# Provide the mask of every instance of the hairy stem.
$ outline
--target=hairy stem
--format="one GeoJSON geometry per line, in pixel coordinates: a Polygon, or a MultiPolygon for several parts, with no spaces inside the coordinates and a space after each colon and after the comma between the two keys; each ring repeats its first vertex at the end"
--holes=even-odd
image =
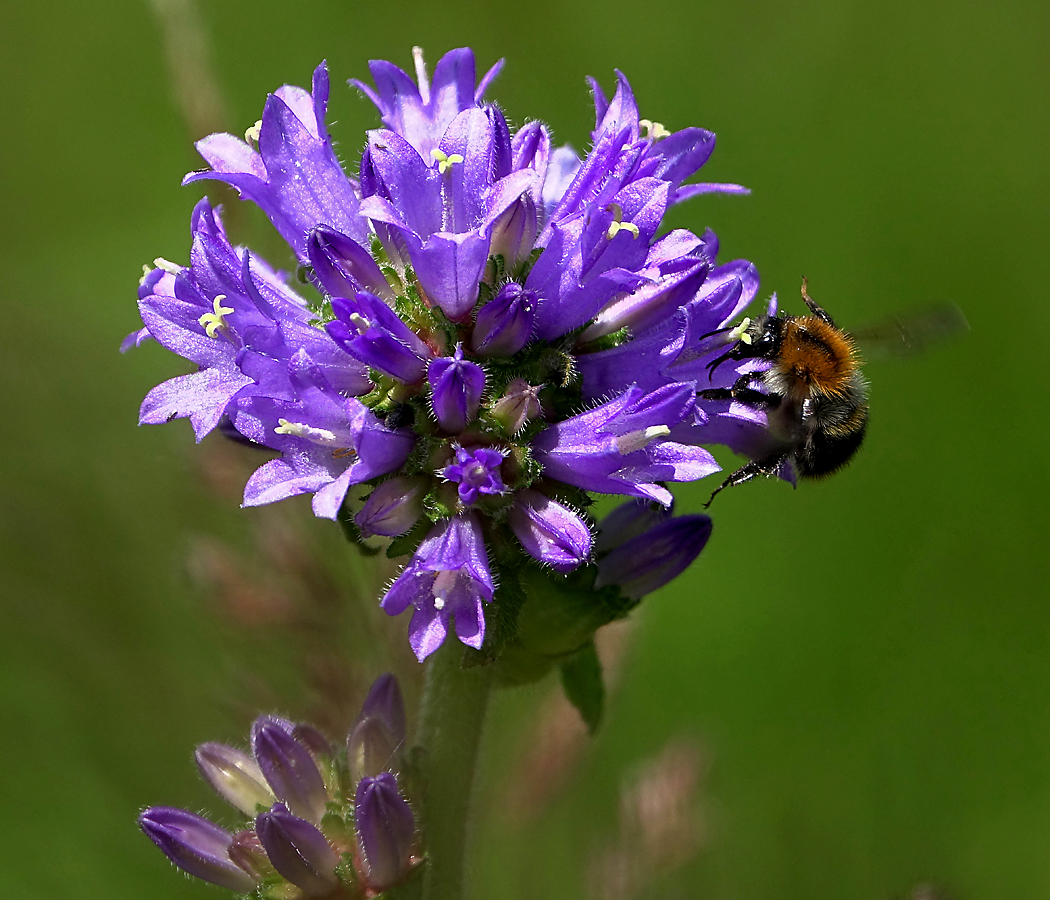
{"type": "Polygon", "coordinates": [[[474,774],[492,680],[491,666],[462,669],[463,646],[450,634],[444,644],[428,661],[417,742],[422,750],[420,761],[425,786],[423,814],[428,860],[424,884],[423,900],[462,900],[469,814],[474,774]]]}

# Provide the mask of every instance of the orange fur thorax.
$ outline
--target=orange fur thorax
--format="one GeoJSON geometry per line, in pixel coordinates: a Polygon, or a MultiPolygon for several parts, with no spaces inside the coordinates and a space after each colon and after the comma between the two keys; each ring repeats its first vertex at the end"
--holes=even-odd
{"type": "Polygon", "coordinates": [[[846,391],[859,364],[853,343],[848,335],[813,315],[786,320],[776,367],[790,382],[789,393],[796,399],[804,399],[814,392],[828,396],[841,395],[846,391]]]}

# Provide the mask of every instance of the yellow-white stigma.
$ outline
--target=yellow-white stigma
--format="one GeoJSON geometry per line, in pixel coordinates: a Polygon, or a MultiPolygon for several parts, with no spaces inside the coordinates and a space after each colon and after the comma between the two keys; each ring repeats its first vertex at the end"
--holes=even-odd
{"type": "Polygon", "coordinates": [[[154,267],[159,268],[173,275],[177,275],[185,268],[162,257],[159,257],[154,260],[154,267]]]}
{"type": "Polygon", "coordinates": [[[458,571],[452,571],[442,570],[437,575],[434,582],[432,590],[434,597],[434,605],[437,610],[442,610],[445,606],[454,587],[458,576],[458,571]]]}
{"type": "Polygon", "coordinates": [[[431,151],[432,157],[437,161],[439,174],[444,174],[451,169],[452,165],[464,162],[464,158],[461,154],[455,153],[449,155],[436,148],[431,151]]]}
{"type": "Polygon", "coordinates": [[[671,431],[667,425],[656,425],[628,433],[616,438],[616,445],[618,452],[622,455],[627,455],[642,449],[656,439],[669,435],[671,431]]]}
{"type": "Polygon", "coordinates": [[[371,327],[371,323],[367,318],[360,314],[355,312],[350,315],[350,322],[363,333],[371,327]]]}
{"type": "Polygon", "coordinates": [[[278,434],[287,435],[302,438],[321,445],[333,445],[337,443],[337,436],[333,432],[326,429],[318,428],[301,423],[296,423],[280,418],[274,432],[278,434]]]}
{"type": "Polygon", "coordinates": [[[749,317],[745,317],[740,323],[728,333],[726,339],[727,343],[741,342],[750,345],[752,342],[752,338],[748,331],[752,321],[749,317]]]}
{"type": "Polygon", "coordinates": [[[201,326],[205,328],[206,335],[210,338],[217,338],[217,332],[221,329],[225,330],[227,326],[224,316],[234,313],[235,309],[222,306],[221,302],[226,299],[225,295],[220,294],[215,297],[213,301],[213,313],[206,313],[199,317],[198,321],[201,326]]]}
{"type": "Polygon", "coordinates": [[[626,223],[622,222],[622,217],[623,213],[622,208],[619,204],[613,203],[606,207],[606,211],[611,212],[614,218],[607,231],[607,239],[612,240],[621,230],[631,234],[634,239],[638,238],[640,233],[639,228],[633,223],[626,223]]]}
{"type": "Polygon", "coordinates": [[[260,138],[262,124],[262,120],[260,119],[247,129],[244,134],[245,140],[248,143],[257,146],[260,138]]]}
{"type": "Polygon", "coordinates": [[[654,141],[670,136],[671,132],[661,123],[652,121],[647,119],[639,119],[639,126],[645,129],[646,133],[645,137],[654,141]]]}

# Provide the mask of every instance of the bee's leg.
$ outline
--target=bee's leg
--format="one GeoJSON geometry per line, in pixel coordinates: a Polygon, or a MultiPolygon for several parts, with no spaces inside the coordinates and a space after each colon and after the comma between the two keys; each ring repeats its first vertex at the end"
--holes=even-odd
{"type": "Polygon", "coordinates": [[[776,475],[787,458],[787,453],[759,460],[753,460],[729,475],[713,493],[703,507],[705,509],[709,508],[715,496],[723,490],[729,487],[733,487],[747,482],[760,475],[767,476],[776,475]]]}
{"type": "Polygon", "coordinates": [[[821,307],[809,296],[807,288],[807,279],[803,275],[802,280],[801,295],[803,300],[812,313],[823,321],[835,328],[835,323],[828,313],[821,307]]]}
{"type": "Polygon", "coordinates": [[[712,400],[735,400],[760,409],[775,409],[780,405],[782,397],[766,394],[749,387],[752,382],[760,377],[760,373],[748,373],[739,377],[731,388],[710,389],[698,391],[697,398],[712,400]]]}

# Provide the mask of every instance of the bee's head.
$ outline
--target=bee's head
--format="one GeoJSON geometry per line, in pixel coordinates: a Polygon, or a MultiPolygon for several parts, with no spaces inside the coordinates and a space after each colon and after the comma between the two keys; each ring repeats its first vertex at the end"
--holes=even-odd
{"type": "Polygon", "coordinates": [[[739,360],[757,358],[774,359],[779,352],[783,333],[783,320],[775,316],[764,315],[753,320],[746,318],[736,327],[728,332],[727,340],[734,342],[731,348],[708,365],[709,379],[722,363],[728,360],[739,360]]]}

